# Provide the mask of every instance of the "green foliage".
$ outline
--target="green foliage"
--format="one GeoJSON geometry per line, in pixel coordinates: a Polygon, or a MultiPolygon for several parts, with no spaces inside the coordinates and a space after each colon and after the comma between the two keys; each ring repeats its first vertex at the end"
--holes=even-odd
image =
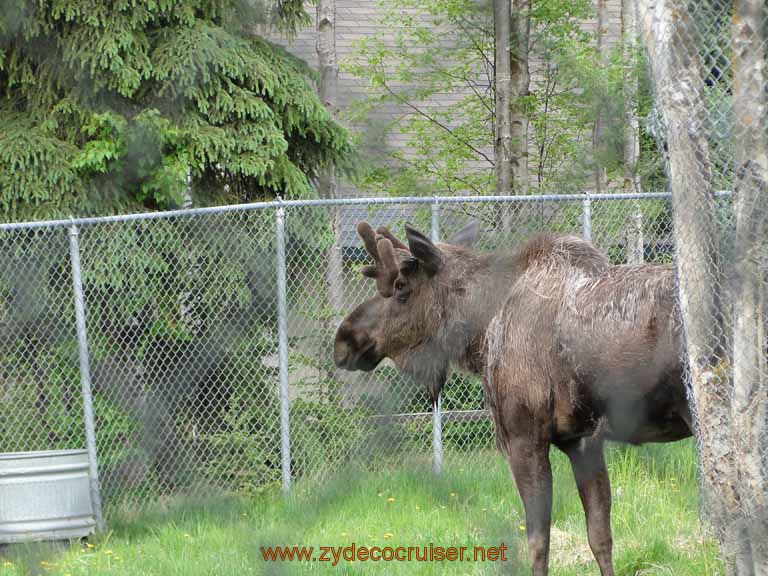
{"type": "Polygon", "coordinates": [[[668,186],[665,162],[665,155],[660,152],[662,144],[654,135],[658,135],[659,126],[655,125],[659,119],[654,117],[653,89],[649,63],[645,54],[641,53],[637,55],[638,65],[638,78],[637,111],[639,120],[639,135],[640,155],[637,168],[638,174],[645,190],[650,191],[666,191],[668,186]]]}
{"type": "Polygon", "coordinates": [[[492,152],[487,149],[493,121],[493,94],[484,87],[490,84],[493,48],[492,17],[487,7],[470,0],[431,1],[398,0],[385,3],[385,13],[381,25],[385,31],[358,42],[358,52],[354,61],[346,64],[347,70],[368,82],[375,94],[352,110],[354,120],[365,120],[381,106],[394,103],[411,111],[402,120],[371,126],[360,145],[373,157],[380,157],[387,135],[394,132],[405,135],[410,152],[406,154],[400,150],[386,151],[388,163],[375,162],[361,183],[375,192],[399,194],[431,194],[437,191],[459,192],[467,189],[479,195],[491,191],[493,182],[492,152]],[[430,106],[423,103],[434,95],[454,92],[461,87],[465,92],[453,103],[430,106]],[[394,32],[394,42],[385,36],[394,32]]]}
{"type": "MultiPolygon", "coordinates": [[[[193,480],[212,481],[235,488],[255,483],[237,472],[245,469],[262,481],[273,477],[279,443],[265,432],[276,420],[275,370],[265,366],[261,360],[275,352],[274,303],[274,251],[270,244],[274,213],[254,211],[214,216],[202,221],[187,218],[82,227],[80,237],[97,433],[105,490],[166,488],[193,480]],[[182,464],[200,463],[202,469],[189,471],[182,464]],[[195,463],[183,456],[196,455],[195,463]]],[[[3,394],[15,407],[0,423],[0,442],[10,450],[81,448],[84,444],[77,348],[65,228],[18,231],[0,236],[0,378],[3,394]]]]}
{"type": "MultiPolygon", "coordinates": [[[[354,60],[346,64],[347,70],[370,84],[372,95],[353,109],[352,119],[369,124],[361,140],[361,148],[368,152],[371,165],[360,184],[373,192],[407,195],[454,193],[486,194],[495,192],[492,151],[495,101],[493,70],[494,51],[493,18],[489,3],[469,0],[398,0],[385,2],[385,14],[381,23],[386,32],[360,40],[354,60]],[[380,107],[395,104],[406,113],[387,122],[376,118],[380,107]],[[407,151],[387,148],[386,139],[393,134],[404,140],[407,151]]],[[[629,63],[624,63],[620,47],[615,50],[606,66],[601,65],[593,34],[584,31],[582,22],[594,16],[592,3],[586,0],[537,0],[531,3],[531,28],[530,49],[533,73],[529,92],[513,104],[523,110],[529,122],[529,171],[533,193],[577,193],[590,186],[595,163],[606,167],[609,178],[618,181],[623,177],[623,82],[627,65],[635,75],[643,71],[643,63],[633,54],[629,63]],[[599,113],[607,129],[596,151],[593,145],[592,130],[599,113]]],[[[658,159],[657,149],[644,146],[643,155],[658,159]]]]}
{"type": "MultiPolygon", "coordinates": [[[[308,67],[280,48],[249,32],[268,17],[267,5],[239,0],[169,0],[137,4],[131,1],[43,0],[36,2],[6,1],[0,21],[0,192],[0,211],[5,219],[38,218],[56,215],[108,213],[132,209],[165,209],[179,206],[190,183],[196,203],[228,203],[278,195],[297,197],[314,194],[309,180],[328,162],[341,162],[351,147],[345,131],[334,123],[315,93],[308,67]]],[[[301,1],[280,0],[271,11],[280,28],[289,33],[307,21],[301,1]]]]}
{"type": "MultiPolygon", "coordinates": [[[[490,415],[482,418],[451,421],[443,423],[443,446],[455,453],[474,453],[480,450],[490,449],[494,447],[494,435],[493,426],[490,415]]],[[[479,378],[454,373],[443,390],[441,407],[443,411],[472,410],[486,410],[482,384],[479,378]]]]}

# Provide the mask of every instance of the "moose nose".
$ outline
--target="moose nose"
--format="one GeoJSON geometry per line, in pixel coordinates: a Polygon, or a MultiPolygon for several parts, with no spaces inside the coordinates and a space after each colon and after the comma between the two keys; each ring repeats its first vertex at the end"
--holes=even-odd
{"type": "Polygon", "coordinates": [[[334,349],[334,362],[337,367],[341,368],[345,368],[350,356],[350,350],[348,345],[344,342],[337,342],[334,349]]]}

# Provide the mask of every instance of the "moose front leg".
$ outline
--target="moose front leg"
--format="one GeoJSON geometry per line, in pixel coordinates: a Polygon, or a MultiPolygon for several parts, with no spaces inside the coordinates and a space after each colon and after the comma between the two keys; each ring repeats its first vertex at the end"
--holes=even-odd
{"type": "Polygon", "coordinates": [[[604,458],[603,441],[599,439],[583,439],[562,448],[569,457],[586,517],[589,545],[598,564],[602,576],[614,576],[612,560],[612,539],[610,522],[611,500],[611,491],[608,473],[604,458]]]}
{"type": "Polygon", "coordinates": [[[552,476],[549,458],[549,442],[532,444],[530,438],[519,438],[508,442],[508,460],[525,510],[528,547],[533,576],[547,576],[548,566],[552,501],[552,476]]]}

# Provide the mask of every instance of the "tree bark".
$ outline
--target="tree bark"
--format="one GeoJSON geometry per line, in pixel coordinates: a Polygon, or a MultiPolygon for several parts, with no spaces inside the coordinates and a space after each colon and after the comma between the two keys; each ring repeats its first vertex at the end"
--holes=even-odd
{"type": "MultiPolygon", "coordinates": [[[[706,506],[715,522],[726,525],[740,507],[735,472],[737,468],[728,431],[731,425],[729,367],[725,357],[720,293],[721,285],[718,235],[707,138],[705,130],[705,110],[703,95],[702,65],[694,37],[688,30],[690,22],[685,0],[640,0],[643,34],[651,65],[657,99],[667,127],[667,142],[669,153],[669,173],[673,199],[680,309],[684,325],[693,408],[695,412],[703,493],[706,506]]],[[[721,541],[729,535],[720,533],[721,541]]]]}
{"type": "MultiPolygon", "coordinates": [[[[639,158],[639,127],[637,111],[637,92],[638,88],[637,71],[637,5],[635,0],[622,0],[622,46],[624,71],[623,76],[624,114],[623,163],[624,174],[623,189],[625,193],[641,193],[640,182],[637,173],[637,166],[639,158]]],[[[630,264],[642,264],[644,259],[643,217],[639,201],[634,201],[632,205],[629,226],[627,259],[630,264]]]]}
{"type": "Polygon", "coordinates": [[[644,263],[644,251],[643,216],[640,206],[639,201],[633,201],[630,205],[632,208],[632,212],[629,216],[627,226],[627,260],[628,264],[639,265],[644,263]]]}
{"type": "Polygon", "coordinates": [[[513,4],[511,18],[511,33],[513,39],[511,49],[511,98],[510,103],[511,107],[510,116],[511,129],[513,185],[514,193],[518,195],[527,194],[529,186],[528,159],[528,147],[529,125],[526,99],[529,94],[530,83],[529,62],[530,18],[530,0],[512,0],[513,4]]]}
{"type": "Polygon", "coordinates": [[[513,187],[513,171],[512,98],[513,99],[510,45],[511,26],[511,0],[493,0],[494,18],[495,60],[494,74],[495,92],[495,144],[494,148],[496,179],[496,193],[500,195],[511,194],[513,187]]]}
{"type": "MultiPolygon", "coordinates": [[[[316,47],[320,75],[319,94],[321,100],[331,115],[336,116],[337,110],[338,66],[336,48],[336,7],[335,0],[317,0],[316,11],[316,47]]],[[[336,320],[344,308],[343,287],[343,268],[340,239],[341,235],[340,208],[336,207],[329,207],[329,214],[334,240],[329,250],[325,281],[330,306],[333,312],[330,321],[335,330],[336,320]]],[[[338,185],[335,168],[332,164],[322,171],[319,178],[319,193],[321,197],[331,199],[338,197],[338,185]]]]}
{"type": "Polygon", "coordinates": [[[768,372],[766,368],[766,280],[764,275],[768,261],[765,244],[768,201],[768,131],[766,87],[765,19],[768,14],[763,0],[737,0],[735,4],[732,33],[733,49],[735,132],[734,210],[736,219],[734,304],[732,437],[739,467],[740,492],[745,520],[744,528],[751,546],[750,558],[739,559],[742,565],[752,560],[752,573],[758,575],[768,574],[768,459],[764,447],[768,439],[768,372]]]}
{"type": "MultiPolygon", "coordinates": [[[[601,110],[602,109],[598,109],[593,132],[593,150],[595,166],[594,169],[594,183],[595,193],[601,193],[605,192],[606,186],[606,181],[605,169],[600,162],[601,148],[604,136],[605,126],[605,120],[601,110]]],[[[597,0],[597,14],[598,18],[597,29],[597,45],[599,57],[599,66],[604,69],[608,64],[609,57],[606,35],[608,23],[608,15],[607,0],[597,0]]]]}
{"type": "Polygon", "coordinates": [[[641,191],[640,184],[637,174],[637,168],[639,157],[639,127],[637,109],[637,93],[638,89],[637,66],[637,38],[638,34],[637,23],[637,7],[636,0],[622,0],[622,19],[623,63],[624,67],[623,82],[624,110],[624,126],[623,153],[624,175],[623,189],[627,193],[637,193],[641,191]]]}

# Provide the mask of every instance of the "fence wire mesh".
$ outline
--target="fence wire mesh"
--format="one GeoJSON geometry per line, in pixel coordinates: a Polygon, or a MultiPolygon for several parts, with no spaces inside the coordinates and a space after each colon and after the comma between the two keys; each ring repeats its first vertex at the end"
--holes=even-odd
{"type": "Polygon", "coordinates": [[[47,228],[35,230],[19,230],[5,234],[0,243],[0,356],[0,393],[3,408],[0,417],[0,447],[9,452],[56,449],[84,448],[85,443],[83,423],[72,285],[67,235],[62,229],[47,228]]]}
{"type": "MultiPolygon", "coordinates": [[[[602,197],[587,200],[590,209],[585,222],[584,196],[528,198],[520,202],[475,198],[470,203],[447,199],[436,202],[377,199],[368,204],[288,203],[283,207],[285,268],[278,266],[275,204],[148,219],[127,217],[84,221],[77,225],[94,407],[96,445],[103,497],[107,504],[148,501],[162,494],[218,489],[246,493],[281,480],[280,378],[278,276],[285,273],[290,459],[291,478],[324,477],[346,464],[381,468],[411,462],[428,466],[434,457],[433,407],[426,391],[386,363],[371,373],[338,371],[333,362],[333,336],[341,318],[376,290],[358,271],[369,259],[354,229],[359,220],[388,225],[401,238],[406,221],[444,241],[473,219],[482,223],[478,250],[510,249],[538,231],[588,234],[618,264],[639,256],[630,249],[641,245],[640,258],[663,263],[671,259],[670,199],[664,194],[623,199],[602,197]]],[[[0,418],[0,442],[6,451],[83,448],[85,440],[69,242],[73,227],[61,223],[28,228],[6,224],[0,234],[0,327],[0,374],[4,409],[0,418]]],[[[479,378],[456,373],[442,392],[439,431],[444,465],[461,467],[482,464],[494,448],[493,426],[486,411],[479,378]]]]}
{"type": "Polygon", "coordinates": [[[766,239],[766,218],[768,203],[768,82],[766,77],[768,28],[768,8],[763,0],[736,2],[709,0],[693,1],[640,2],[658,108],[664,124],[660,145],[666,156],[673,199],[681,309],[686,335],[692,410],[697,434],[705,509],[729,555],[728,565],[738,575],[765,574],[768,564],[768,384],[766,332],[768,253],[766,239]],[[733,199],[716,198],[714,190],[733,189],[733,199]]]}

